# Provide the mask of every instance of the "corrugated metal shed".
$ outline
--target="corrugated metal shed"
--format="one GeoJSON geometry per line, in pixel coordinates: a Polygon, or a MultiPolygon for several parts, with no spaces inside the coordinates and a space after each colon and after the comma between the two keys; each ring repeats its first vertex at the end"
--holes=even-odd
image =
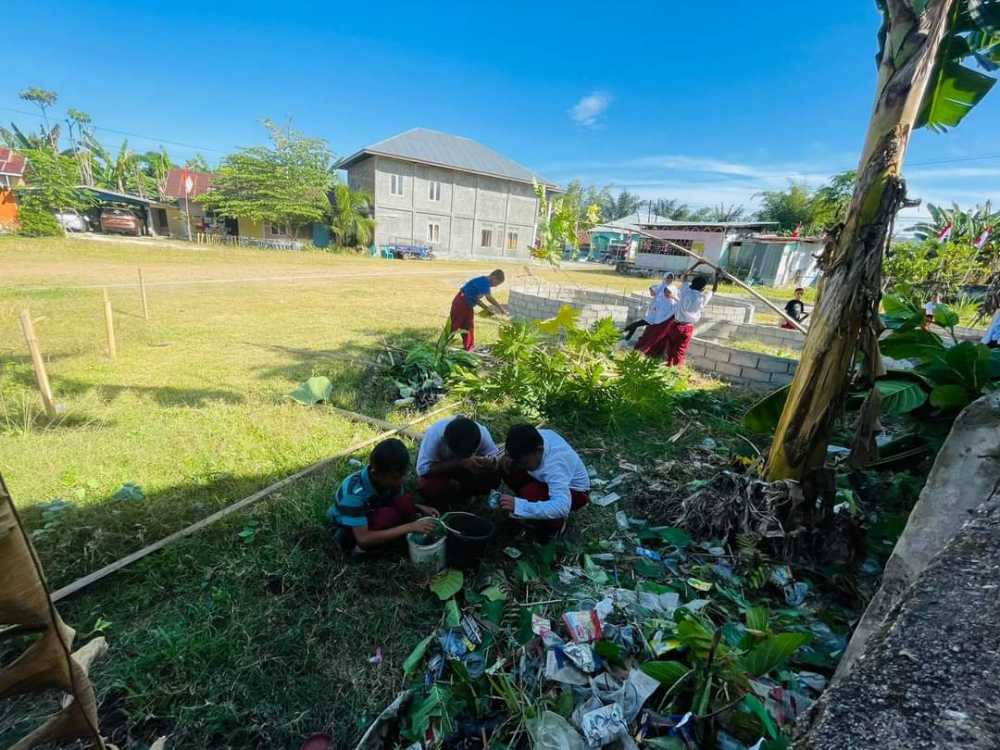
{"type": "Polygon", "coordinates": [[[337,163],[336,168],[345,169],[371,155],[379,155],[394,158],[528,183],[536,180],[550,189],[558,189],[556,185],[536,175],[526,168],[474,140],[424,128],[415,128],[362,149],[337,163]]]}

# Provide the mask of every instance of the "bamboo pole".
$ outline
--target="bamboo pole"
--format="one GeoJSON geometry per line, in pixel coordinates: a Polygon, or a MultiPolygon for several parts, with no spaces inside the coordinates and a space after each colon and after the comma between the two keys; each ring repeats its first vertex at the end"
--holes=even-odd
{"type": "Polygon", "coordinates": [[[30,354],[37,383],[46,413],[50,419],[57,418],[57,413],[53,395],[44,362],[31,318],[29,310],[25,309],[20,314],[20,323],[30,354]]]}
{"type": "Polygon", "coordinates": [[[144,279],[143,272],[140,266],[138,269],[138,276],[142,309],[144,318],[147,322],[149,319],[149,315],[147,294],[144,279]]]}
{"type": "Polygon", "coordinates": [[[113,314],[112,306],[109,298],[107,288],[103,288],[104,309],[108,350],[108,355],[110,359],[115,360],[117,355],[115,335],[114,331],[113,314]]]}
{"type": "MultiPolygon", "coordinates": [[[[393,426],[390,430],[358,442],[338,452],[256,492],[218,511],[195,523],[99,569],[53,592],[51,598],[53,602],[57,602],[165,547],[197,532],[238,511],[255,504],[301,478],[311,475],[340,459],[347,457],[359,450],[397,434],[408,434],[413,426],[451,408],[452,404],[426,413],[402,426],[393,426]]],[[[347,412],[355,417],[362,416],[347,412]]]]}
{"type": "Polygon", "coordinates": [[[764,303],[786,321],[792,325],[801,333],[806,334],[807,330],[778,307],[740,280],[723,269],[709,262],[696,253],[680,245],[669,240],[665,240],[658,238],[654,238],[673,248],[699,260],[702,264],[706,265],[718,272],[735,284],[749,293],[764,303]]]}

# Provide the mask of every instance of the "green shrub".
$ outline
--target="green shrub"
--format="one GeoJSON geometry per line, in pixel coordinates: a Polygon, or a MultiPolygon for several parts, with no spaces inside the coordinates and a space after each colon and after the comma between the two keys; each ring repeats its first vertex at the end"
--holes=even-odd
{"type": "Polygon", "coordinates": [[[65,232],[51,211],[35,201],[22,196],[18,210],[19,227],[18,233],[25,236],[39,237],[62,236],[65,232]]]}

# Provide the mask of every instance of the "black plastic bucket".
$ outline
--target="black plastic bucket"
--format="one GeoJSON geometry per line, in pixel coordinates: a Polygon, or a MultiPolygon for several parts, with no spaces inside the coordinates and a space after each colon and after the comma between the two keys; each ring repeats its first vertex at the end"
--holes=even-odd
{"type": "Polygon", "coordinates": [[[444,521],[448,528],[447,547],[447,559],[449,566],[461,568],[470,567],[478,563],[484,552],[488,542],[494,534],[495,527],[492,521],[470,513],[462,512],[447,513],[444,521]]]}

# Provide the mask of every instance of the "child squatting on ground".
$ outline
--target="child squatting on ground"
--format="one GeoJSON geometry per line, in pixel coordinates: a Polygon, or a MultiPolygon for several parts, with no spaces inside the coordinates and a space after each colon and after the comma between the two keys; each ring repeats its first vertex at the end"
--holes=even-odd
{"type": "Polygon", "coordinates": [[[497,459],[498,449],[488,429],[484,426],[464,416],[444,418],[432,425],[424,434],[417,457],[418,494],[429,503],[442,510],[465,504],[475,497],[484,497],[500,485],[500,477],[497,459]]]}
{"type": "Polygon", "coordinates": [[[546,533],[557,533],[563,529],[571,511],[579,510],[589,502],[590,478],[582,460],[565,439],[552,430],[539,430],[530,425],[523,424],[511,427],[506,439],[506,454],[501,460],[501,469],[506,483],[517,495],[501,495],[500,507],[511,514],[512,518],[540,526],[546,533]]]}
{"type": "Polygon", "coordinates": [[[465,283],[460,289],[453,300],[450,311],[450,331],[462,331],[463,346],[466,351],[472,351],[475,343],[475,310],[476,304],[489,312],[506,315],[508,310],[491,296],[492,289],[504,283],[505,277],[503,270],[496,269],[487,276],[474,277],[465,283]]]}
{"type": "Polygon", "coordinates": [[[345,478],[336,491],[333,505],[328,509],[327,517],[333,526],[337,541],[346,550],[351,550],[356,554],[381,547],[403,538],[410,532],[429,533],[435,529],[435,523],[426,517],[418,520],[418,514],[437,517],[438,513],[435,509],[415,503],[411,495],[401,493],[410,463],[410,456],[406,447],[399,439],[387,439],[376,446],[372,452],[367,466],[345,478]]]}

